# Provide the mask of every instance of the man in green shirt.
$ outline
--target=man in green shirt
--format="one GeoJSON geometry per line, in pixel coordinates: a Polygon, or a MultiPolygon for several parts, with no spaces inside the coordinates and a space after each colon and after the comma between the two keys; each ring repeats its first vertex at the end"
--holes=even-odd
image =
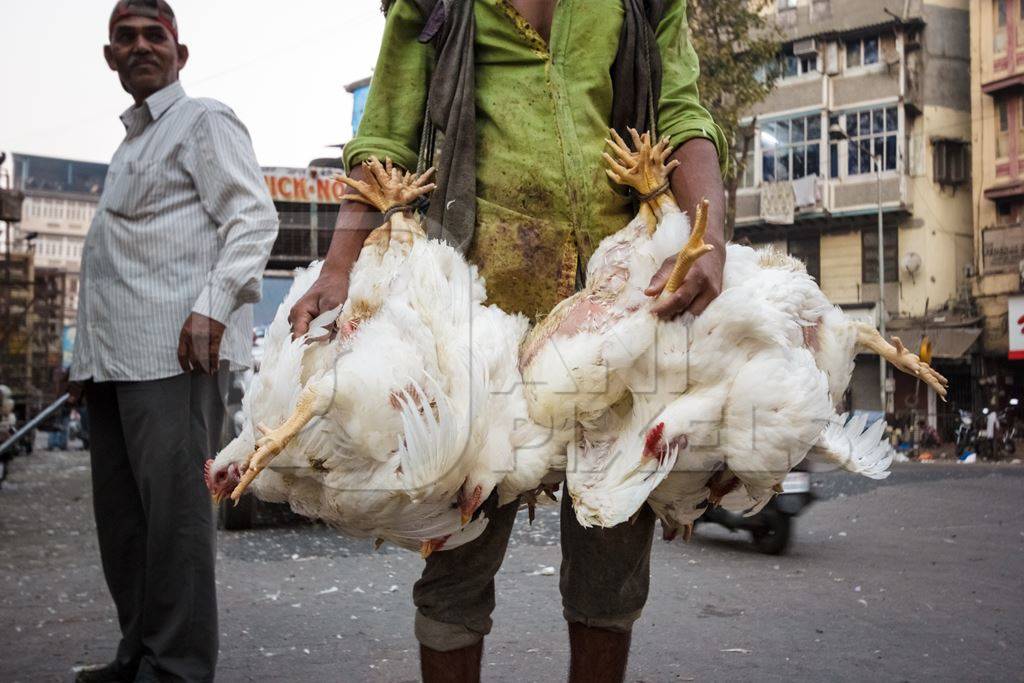
{"type": "MultiPolygon", "coordinates": [[[[632,198],[620,194],[607,178],[601,158],[613,109],[613,68],[629,5],[641,0],[475,0],[471,9],[475,20],[476,194],[475,230],[466,254],[485,276],[490,302],[536,319],[570,293],[580,264],[585,264],[602,239],[624,227],[636,213],[632,198]]],[[[562,519],[563,560],[561,586],[572,651],[571,681],[620,681],[624,676],[632,626],[647,599],[654,516],[646,507],[633,524],[613,529],[582,529],[564,500],[562,519]]],[[[688,38],[685,0],[665,0],[656,35],[663,80],[657,107],[658,136],[670,136],[681,164],[671,179],[671,189],[681,207],[694,207],[706,196],[710,201],[708,241],[719,248],[696,264],[683,287],[661,301],[655,311],[667,319],[688,311],[698,315],[720,293],[725,254],[722,231],[725,204],[719,160],[726,158],[727,140],[698,100],[698,61],[688,38]]],[[[503,559],[517,505],[491,511],[489,529],[481,539],[460,549],[432,555],[414,592],[424,680],[478,680],[483,637],[489,632],[494,601],[494,577],[503,559]]],[[[411,169],[417,167],[435,48],[417,41],[426,20],[414,0],[396,0],[391,8],[365,114],[357,137],[345,147],[345,165],[357,179],[363,172],[358,164],[373,155],[411,169]]],[[[368,233],[381,220],[362,204],[350,203],[342,210],[321,278],[292,311],[293,332],[302,335],[315,315],[339,306],[347,296],[349,272],[368,233]]],[[[660,294],[672,265],[670,260],[651,284],[650,295],[660,294]]]]}

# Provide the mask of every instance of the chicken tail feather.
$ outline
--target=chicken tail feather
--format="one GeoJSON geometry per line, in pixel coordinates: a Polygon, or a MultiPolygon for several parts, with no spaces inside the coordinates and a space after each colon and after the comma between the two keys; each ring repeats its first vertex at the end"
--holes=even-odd
{"type": "Polygon", "coordinates": [[[808,456],[811,459],[836,465],[848,471],[878,480],[887,478],[891,473],[889,469],[894,457],[894,450],[884,437],[886,426],[885,420],[879,420],[868,427],[866,414],[857,415],[852,418],[845,414],[833,416],[808,456]]]}

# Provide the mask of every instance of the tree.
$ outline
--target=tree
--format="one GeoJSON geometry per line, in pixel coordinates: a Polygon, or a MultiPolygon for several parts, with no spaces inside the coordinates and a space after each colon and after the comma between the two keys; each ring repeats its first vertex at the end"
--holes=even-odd
{"type": "Polygon", "coordinates": [[[753,142],[753,124],[741,125],[743,118],[772,91],[777,78],[781,36],[768,9],[773,0],[688,0],[688,17],[691,41],[700,59],[701,71],[700,89],[702,102],[732,143],[728,171],[725,178],[727,197],[726,235],[730,239],[735,229],[737,185],[746,170],[748,156],[753,142]]]}

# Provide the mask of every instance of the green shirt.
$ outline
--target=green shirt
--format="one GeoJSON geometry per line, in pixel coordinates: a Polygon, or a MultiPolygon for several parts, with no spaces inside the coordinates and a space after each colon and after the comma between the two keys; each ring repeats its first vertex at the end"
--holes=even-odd
{"type": "MultiPolygon", "coordinates": [[[[486,278],[490,301],[511,312],[521,312],[536,319],[573,291],[578,258],[588,259],[602,239],[624,227],[635,212],[630,198],[620,193],[606,177],[602,159],[613,100],[610,70],[616,56],[624,14],[623,0],[558,0],[549,45],[506,0],[476,0],[474,11],[477,25],[476,60],[478,210],[475,237],[468,256],[486,278]]],[[[397,0],[388,16],[383,42],[359,133],[343,150],[347,169],[371,156],[386,157],[407,168],[416,167],[427,87],[433,62],[433,47],[417,42],[424,20],[410,0],[397,0]]],[[[656,32],[663,59],[664,81],[659,108],[659,133],[678,145],[698,136],[715,142],[721,159],[726,159],[727,143],[722,132],[700,104],[697,86],[699,63],[688,37],[685,0],[667,0],[665,16],[656,32]]]]}

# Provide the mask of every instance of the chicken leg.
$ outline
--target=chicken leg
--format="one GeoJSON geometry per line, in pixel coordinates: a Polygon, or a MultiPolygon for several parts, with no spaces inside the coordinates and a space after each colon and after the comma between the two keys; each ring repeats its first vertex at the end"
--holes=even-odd
{"type": "MultiPolygon", "coordinates": [[[[615,153],[617,159],[604,152],[604,158],[609,167],[606,172],[613,181],[632,188],[640,195],[642,203],[641,213],[647,221],[649,233],[653,234],[666,209],[679,210],[669,189],[669,175],[679,164],[678,160],[668,160],[673,151],[668,137],[652,145],[650,133],[639,134],[635,129],[629,129],[636,151],[631,151],[628,145],[615,130],[610,130],[611,138],[606,141],[615,153]]],[[[681,287],[689,271],[698,259],[715,249],[704,243],[708,224],[708,212],[709,202],[705,199],[697,208],[695,219],[689,242],[679,254],[673,272],[664,291],[670,295],[681,287]]]]}
{"type": "Polygon", "coordinates": [[[904,373],[914,376],[928,384],[945,401],[947,396],[949,383],[947,379],[906,348],[898,337],[893,337],[890,345],[873,326],[865,323],[856,323],[858,345],[876,353],[904,373]]]}
{"type": "MultiPolygon", "coordinates": [[[[430,181],[434,173],[433,167],[421,174],[403,171],[388,159],[382,164],[376,157],[372,157],[362,165],[366,172],[366,180],[359,180],[346,176],[341,180],[357,193],[344,195],[343,199],[365,204],[385,213],[397,209],[413,209],[414,203],[434,190],[436,185],[430,181]]],[[[383,226],[372,233],[365,244],[377,244],[385,251],[393,233],[397,234],[402,242],[410,243],[418,237],[426,237],[422,227],[418,221],[405,219],[396,225],[399,216],[406,219],[402,210],[383,226]]]]}
{"type": "Polygon", "coordinates": [[[678,209],[669,187],[669,175],[679,164],[678,160],[667,161],[673,152],[669,137],[664,138],[656,144],[652,144],[650,133],[639,134],[635,129],[629,129],[636,152],[630,149],[628,145],[614,129],[610,131],[611,138],[605,141],[615,153],[615,159],[608,152],[603,155],[608,167],[605,172],[616,183],[630,187],[639,195],[642,204],[641,211],[647,221],[650,234],[654,232],[665,209],[678,209]]]}
{"type": "Polygon", "coordinates": [[[672,294],[681,287],[690,270],[697,260],[715,250],[714,246],[706,244],[704,240],[707,231],[709,202],[705,199],[697,206],[695,221],[688,243],[678,255],[676,263],[664,290],[668,294],[672,294]]]}
{"type": "Polygon", "coordinates": [[[256,427],[263,436],[256,443],[257,449],[249,459],[242,479],[231,495],[231,499],[237,503],[254,480],[305,426],[322,412],[316,408],[320,398],[312,389],[305,389],[299,396],[294,413],[279,428],[271,430],[261,424],[256,427]]]}

